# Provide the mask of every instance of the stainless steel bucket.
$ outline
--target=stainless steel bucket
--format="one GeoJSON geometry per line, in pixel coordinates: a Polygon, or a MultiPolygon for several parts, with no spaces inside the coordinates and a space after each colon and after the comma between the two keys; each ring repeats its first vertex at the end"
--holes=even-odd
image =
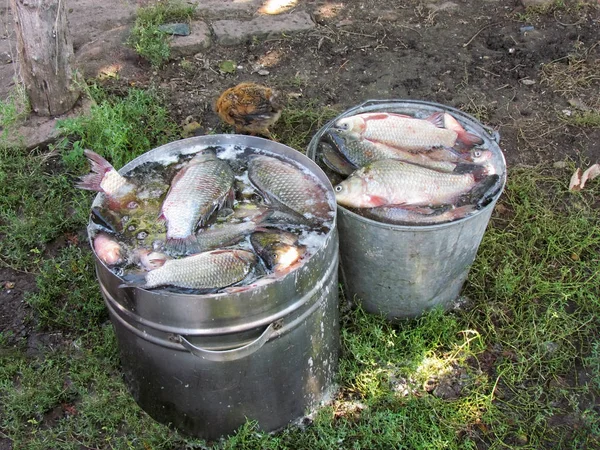
{"type": "Polygon", "coordinates": [[[437,111],[448,111],[467,129],[480,135],[484,140],[483,146],[493,152],[492,163],[500,177],[500,189],[489,204],[472,215],[449,223],[424,226],[408,226],[384,224],[361,216],[343,207],[338,205],[338,226],[340,237],[340,272],[345,291],[349,298],[358,300],[365,310],[371,313],[382,314],[391,320],[418,316],[427,310],[439,306],[447,308],[457,299],[475,257],[495,204],[503,189],[506,178],[506,165],[499,143],[498,133],[484,126],[473,117],[457,109],[434,103],[409,100],[371,100],[345,112],[324,126],[312,139],[308,148],[308,157],[319,162],[319,143],[323,135],[339,118],[365,112],[383,111],[425,117],[437,111]]]}
{"type": "MultiPolygon", "coordinates": [[[[119,288],[123,281],[100,261],[94,253],[97,276],[117,337],[126,384],[139,405],[156,420],[190,434],[211,440],[231,433],[248,419],[257,421],[261,429],[272,432],[310,412],[328,399],[332,391],[339,349],[338,285],[338,236],[335,221],[322,246],[302,266],[276,281],[243,292],[202,295],[179,294],[166,291],[135,288],[119,288]]],[[[120,170],[123,175],[141,164],[171,155],[196,152],[206,146],[235,144],[268,151],[294,160],[317,176],[332,194],[331,183],[315,163],[298,152],[281,144],[255,137],[230,135],[215,135],[186,139],[159,147],[135,159],[120,170]]]]}

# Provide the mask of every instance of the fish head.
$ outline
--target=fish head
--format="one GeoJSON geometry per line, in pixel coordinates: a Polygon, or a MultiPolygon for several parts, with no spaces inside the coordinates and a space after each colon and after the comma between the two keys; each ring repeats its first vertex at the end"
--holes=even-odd
{"type": "Polygon", "coordinates": [[[477,164],[481,164],[487,162],[492,158],[493,154],[492,150],[488,150],[477,148],[471,149],[467,158],[470,161],[477,164]]]}
{"type": "Polygon", "coordinates": [[[336,202],[342,206],[357,207],[366,207],[365,204],[369,202],[367,191],[368,186],[366,181],[364,178],[357,176],[351,176],[334,187],[336,202]]]}
{"type": "Polygon", "coordinates": [[[267,267],[275,272],[279,272],[287,269],[300,259],[304,254],[306,250],[304,246],[286,244],[282,242],[278,242],[264,248],[260,255],[263,259],[267,267]]]}
{"type": "Polygon", "coordinates": [[[100,232],[94,237],[93,244],[94,249],[99,259],[108,265],[115,265],[121,263],[125,260],[125,252],[119,243],[107,234],[102,232],[100,232]]]}
{"type": "Polygon", "coordinates": [[[333,126],[333,130],[343,135],[351,136],[357,139],[362,135],[366,128],[366,123],[364,119],[360,117],[356,116],[352,116],[348,117],[342,118],[335,122],[333,126]]]}

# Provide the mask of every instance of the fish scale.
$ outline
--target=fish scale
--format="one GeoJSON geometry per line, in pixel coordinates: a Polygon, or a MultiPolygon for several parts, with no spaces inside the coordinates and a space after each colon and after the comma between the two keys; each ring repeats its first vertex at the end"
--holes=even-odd
{"type": "Polygon", "coordinates": [[[451,147],[455,145],[458,135],[456,131],[438,126],[427,119],[421,119],[388,113],[363,113],[338,120],[333,127],[339,132],[347,134],[357,139],[365,139],[408,150],[417,151],[442,146],[451,147]]]}
{"type": "Polygon", "coordinates": [[[462,194],[470,190],[476,183],[481,175],[477,173],[457,174],[438,171],[397,160],[389,159],[374,162],[358,170],[348,178],[336,186],[336,199],[339,204],[360,208],[387,205],[439,205],[450,203],[462,194]]]}
{"type": "Polygon", "coordinates": [[[167,221],[167,238],[176,245],[179,243],[194,240],[193,232],[198,223],[203,224],[214,210],[221,206],[232,190],[235,178],[233,172],[227,162],[220,160],[212,153],[198,154],[177,174],[163,203],[161,217],[167,221]]]}
{"type": "Polygon", "coordinates": [[[248,175],[251,182],[264,194],[269,198],[306,217],[314,215],[321,219],[325,219],[331,210],[325,190],[321,187],[309,176],[291,164],[269,156],[252,156],[250,160],[248,175]]]}
{"type": "Polygon", "coordinates": [[[146,284],[142,287],[147,288],[168,285],[192,289],[216,289],[232,285],[244,279],[250,272],[258,260],[252,252],[241,250],[218,250],[206,252],[179,259],[167,260],[163,266],[146,273],[146,284]]]}

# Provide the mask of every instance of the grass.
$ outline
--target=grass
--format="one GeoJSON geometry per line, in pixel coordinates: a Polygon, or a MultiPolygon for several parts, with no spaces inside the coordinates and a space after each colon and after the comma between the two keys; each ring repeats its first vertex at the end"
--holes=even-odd
{"type": "Polygon", "coordinates": [[[91,108],[89,115],[59,121],[58,128],[63,135],[70,136],[70,140],[64,140],[60,147],[63,154],[63,160],[72,168],[82,168],[76,164],[82,161],[83,149],[88,148],[102,155],[118,168],[148,150],[178,138],[178,127],[170,119],[166,110],[162,105],[159,94],[153,90],[130,89],[124,97],[109,95],[93,84],[90,88],[90,94],[96,103],[91,108]]]}
{"type": "Polygon", "coordinates": [[[1,131],[0,135],[0,139],[7,139],[10,135],[14,135],[19,122],[29,114],[30,108],[23,84],[19,83],[15,83],[15,87],[10,92],[5,100],[0,100],[0,127],[1,131]]]}
{"type": "MultiPolygon", "coordinates": [[[[535,167],[511,169],[505,193],[496,208],[463,292],[470,299],[462,309],[445,312],[434,310],[421,317],[394,325],[357,307],[341,310],[341,354],[337,380],[340,390],[330,405],[323,407],[302,426],[290,426],[273,435],[259,431],[256,423],[249,421],[232,436],[211,444],[183,435],[151,420],[134,402],[121,379],[118,346],[101,300],[84,231],[92,195],[74,188],[73,180],[88,168],[78,149],[91,148],[117,161],[116,166],[172,136],[174,128],[153,93],[131,90],[120,99],[97,90],[94,94],[97,104],[90,116],[63,127],[69,141],[46,155],[2,148],[0,156],[0,254],[4,266],[36,273],[37,291],[26,296],[41,335],[60,336],[59,344],[31,352],[22,338],[3,332],[0,336],[0,438],[9,439],[15,449],[312,449],[507,449],[583,449],[600,447],[600,417],[595,403],[600,393],[600,257],[600,215],[597,201],[600,187],[595,179],[582,192],[568,193],[567,184],[572,168],[535,167]],[[136,128],[131,122],[142,109],[154,126],[136,128]]],[[[297,148],[305,148],[309,135],[337,113],[307,104],[290,108],[274,128],[281,141],[297,148]]]]}
{"type": "Polygon", "coordinates": [[[159,29],[159,26],[168,22],[190,22],[194,15],[195,7],[187,5],[180,1],[161,1],[149,6],[138,8],[136,20],[127,43],[141,56],[150,62],[153,67],[160,67],[169,60],[170,56],[169,36],[164,32],[159,29]]]}

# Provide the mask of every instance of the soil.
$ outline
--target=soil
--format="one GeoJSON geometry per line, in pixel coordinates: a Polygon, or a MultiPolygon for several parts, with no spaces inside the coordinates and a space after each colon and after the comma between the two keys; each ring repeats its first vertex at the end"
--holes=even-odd
{"type": "MultiPolygon", "coordinates": [[[[287,94],[289,107],[333,107],[340,112],[370,99],[411,99],[431,101],[455,107],[474,115],[484,124],[498,130],[508,166],[570,160],[585,166],[600,161],[600,128],[577,128],[566,123],[563,117],[591,110],[600,111],[599,72],[562,85],[553,78],[551,69],[575,72],[600,65],[600,9],[592,2],[586,6],[557,10],[553,13],[529,14],[530,20],[516,20],[526,13],[521,4],[492,0],[456,0],[429,4],[401,1],[348,0],[343,2],[303,1],[295,9],[309,11],[318,25],[311,31],[291,36],[254,39],[234,47],[213,46],[207,51],[182,59],[169,62],[162,70],[156,70],[129,51],[115,52],[111,46],[95,55],[94,68],[105,62],[108,66],[120,57],[122,65],[118,78],[106,78],[102,83],[109,89],[120,91],[129,86],[146,87],[159,85],[173,118],[180,124],[196,121],[202,126],[196,134],[232,132],[231,128],[221,123],[212,109],[219,92],[242,81],[255,81],[277,88],[287,94]],[[225,60],[234,60],[238,68],[234,74],[220,73],[219,64],[225,60]],[[258,69],[269,72],[260,76],[258,69]]],[[[0,331],[9,346],[26,339],[30,342],[42,342],[30,309],[24,299],[26,293],[35,291],[35,274],[22,273],[0,268],[0,331]]],[[[70,27],[78,33],[77,46],[85,51],[84,30],[71,18],[70,27]]],[[[106,30],[112,10],[105,10],[98,20],[106,30]]],[[[121,19],[114,23],[114,35],[122,34],[121,19]]],[[[277,123],[272,130],[277,135],[277,123]]]]}

